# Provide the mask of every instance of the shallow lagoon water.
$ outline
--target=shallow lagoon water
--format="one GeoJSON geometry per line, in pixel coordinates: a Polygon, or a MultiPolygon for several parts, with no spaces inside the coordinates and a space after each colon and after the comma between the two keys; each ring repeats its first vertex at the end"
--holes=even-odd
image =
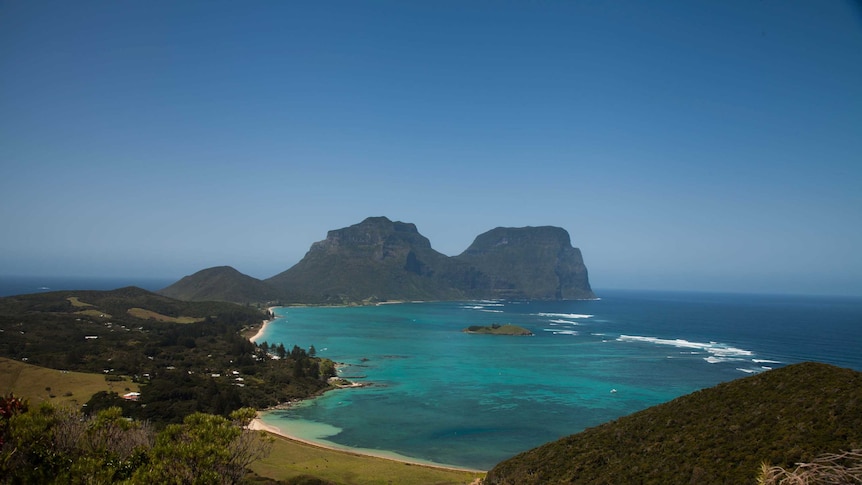
{"type": "Polygon", "coordinates": [[[265,413],[263,421],[295,435],[326,444],[383,451],[443,464],[485,469],[516,453],[696,390],[787,364],[811,359],[862,370],[856,344],[862,340],[862,299],[605,291],[601,300],[554,302],[484,301],[398,304],[367,307],[319,308],[278,308],[278,317],[258,340],[306,348],[314,345],[319,355],[345,364],[340,375],[352,381],[371,383],[370,387],[334,391],[296,407],[265,413]],[[487,325],[510,323],[530,329],[535,336],[525,337],[464,334],[461,330],[471,325],[487,325]]]}

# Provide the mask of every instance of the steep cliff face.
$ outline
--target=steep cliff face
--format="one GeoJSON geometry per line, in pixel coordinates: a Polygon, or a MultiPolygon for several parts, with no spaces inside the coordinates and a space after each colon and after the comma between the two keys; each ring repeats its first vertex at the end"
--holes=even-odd
{"type": "Polygon", "coordinates": [[[475,283],[471,291],[486,292],[489,296],[502,298],[553,299],[582,299],[595,298],[588,281],[587,270],[579,249],[572,247],[568,233],[563,228],[545,226],[541,227],[506,228],[499,227],[478,236],[468,249],[454,259],[487,277],[475,283]]]}
{"type": "Polygon", "coordinates": [[[382,300],[423,299],[455,299],[464,297],[463,293],[437,276],[452,264],[446,256],[432,249],[429,240],[420,234],[414,224],[392,221],[384,217],[371,217],[358,224],[341,229],[329,231],[325,240],[314,243],[303,259],[295,266],[265,281],[274,286],[300,294],[309,302],[333,303],[382,300]]]}

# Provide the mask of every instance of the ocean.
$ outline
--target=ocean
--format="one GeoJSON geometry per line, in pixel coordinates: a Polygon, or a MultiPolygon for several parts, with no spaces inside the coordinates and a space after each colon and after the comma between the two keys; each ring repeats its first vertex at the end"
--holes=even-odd
{"type": "Polygon", "coordinates": [[[146,278],[112,277],[62,277],[40,276],[18,276],[0,275],[0,297],[7,296],[64,290],[110,290],[130,286],[136,286],[151,291],[159,290],[176,282],[180,278],[146,278]]]}
{"type": "Polygon", "coordinates": [[[296,436],[327,445],[483,470],[524,450],[707,387],[796,362],[818,361],[862,371],[862,299],[856,298],[619,291],[597,291],[602,299],[587,301],[488,301],[413,303],[341,308],[286,307],[275,310],[278,317],[258,340],[316,349],[318,355],[343,364],[339,375],[368,387],[333,391],[285,410],[265,412],[263,422],[296,436]],[[534,337],[465,334],[462,330],[471,325],[487,325],[510,323],[532,330],[534,337]]]}

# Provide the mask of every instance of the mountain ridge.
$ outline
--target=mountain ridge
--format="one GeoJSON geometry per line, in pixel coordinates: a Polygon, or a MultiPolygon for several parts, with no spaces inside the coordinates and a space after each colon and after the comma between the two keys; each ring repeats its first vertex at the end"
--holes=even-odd
{"type": "Polygon", "coordinates": [[[158,292],[179,299],[212,299],[242,303],[350,304],[402,300],[454,300],[480,298],[554,299],[594,299],[580,250],[571,246],[569,234],[564,229],[551,226],[515,228],[496,228],[482,234],[461,255],[449,257],[434,250],[429,239],[422,235],[414,224],[396,221],[381,216],[367,218],[358,224],[328,231],[326,238],[313,243],[303,258],[297,264],[269,278],[261,280],[245,275],[228,266],[209,268],[186,277],[158,292]]]}

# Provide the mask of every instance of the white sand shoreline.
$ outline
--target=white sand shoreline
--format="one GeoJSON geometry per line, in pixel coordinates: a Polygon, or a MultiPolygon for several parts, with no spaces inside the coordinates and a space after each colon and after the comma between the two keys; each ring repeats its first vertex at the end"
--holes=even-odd
{"type": "Polygon", "coordinates": [[[256,334],[249,338],[252,343],[256,343],[256,342],[264,333],[268,325],[276,319],[279,318],[275,314],[274,309],[278,307],[269,307],[268,310],[275,318],[268,320],[264,320],[261,326],[258,330],[256,334]]]}
{"type": "Polygon", "coordinates": [[[488,470],[480,470],[437,463],[419,459],[415,459],[392,452],[387,452],[383,451],[377,452],[373,450],[353,448],[348,446],[342,446],[331,444],[323,443],[299,437],[285,432],[280,428],[264,423],[260,417],[256,417],[249,424],[249,429],[263,431],[274,434],[289,440],[315,447],[332,451],[370,457],[415,465],[454,471],[460,471],[478,473],[486,473],[488,470]]]}

